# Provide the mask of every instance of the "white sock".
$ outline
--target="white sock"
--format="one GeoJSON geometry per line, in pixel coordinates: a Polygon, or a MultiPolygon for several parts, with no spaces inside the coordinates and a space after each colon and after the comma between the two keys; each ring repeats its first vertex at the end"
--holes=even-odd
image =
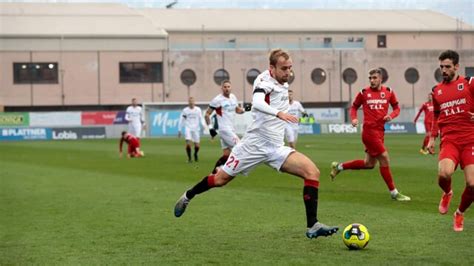
{"type": "Polygon", "coordinates": [[[394,197],[399,193],[397,189],[395,187],[395,189],[390,191],[391,196],[394,197]]]}
{"type": "Polygon", "coordinates": [[[456,211],[457,214],[462,215],[464,214],[458,209],[456,211]]]}

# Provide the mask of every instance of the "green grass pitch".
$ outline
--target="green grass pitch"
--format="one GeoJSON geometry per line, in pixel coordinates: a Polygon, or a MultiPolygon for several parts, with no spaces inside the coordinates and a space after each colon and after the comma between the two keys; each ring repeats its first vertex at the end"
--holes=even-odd
{"type": "Polygon", "coordinates": [[[459,203],[464,184],[463,174],[458,170],[453,178],[454,197],[449,214],[444,216],[438,214],[437,207],[441,193],[436,180],[437,158],[418,154],[423,135],[386,135],[386,144],[390,152],[392,171],[398,189],[412,198],[412,202],[396,202],[391,199],[377,168],[371,170],[342,172],[333,183],[329,177],[329,166],[332,160],[344,161],[364,157],[363,148],[359,135],[322,135],[318,136],[300,136],[298,149],[313,159],[321,170],[319,206],[319,218],[321,222],[341,227],[356,222],[364,224],[372,236],[366,250],[350,251],[343,244],[340,231],[335,236],[310,240],[305,237],[305,217],[302,196],[302,181],[295,177],[279,173],[264,165],[258,167],[248,176],[240,176],[223,188],[214,189],[195,198],[181,218],[175,218],[173,212],[174,204],[183,191],[207,175],[215,161],[221,154],[219,142],[203,138],[199,163],[187,164],[183,139],[142,139],[142,146],[147,158],[135,159],[119,159],[117,140],[6,142],[0,144],[0,264],[37,264],[46,265],[69,264],[143,264],[166,265],[176,264],[317,265],[344,265],[389,264],[393,265],[434,264],[473,265],[474,213],[472,209],[466,213],[464,232],[457,233],[452,230],[452,215],[459,203]]]}

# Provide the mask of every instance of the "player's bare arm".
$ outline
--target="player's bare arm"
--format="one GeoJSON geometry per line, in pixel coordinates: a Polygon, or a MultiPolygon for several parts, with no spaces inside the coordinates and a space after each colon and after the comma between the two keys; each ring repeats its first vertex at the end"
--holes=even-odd
{"type": "Polygon", "coordinates": [[[276,116],[280,119],[284,121],[285,121],[293,123],[298,123],[298,118],[290,114],[286,113],[279,111],[281,112],[278,112],[276,116]]]}
{"type": "Polygon", "coordinates": [[[432,137],[431,138],[430,136],[429,141],[427,145],[427,148],[430,153],[430,154],[434,154],[435,152],[435,146],[436,138],[432,137]]]}
{"type": "Polygon", "coordinates": [[[206,124],[209,126],[211,124],[210,115],[211,115],[213,111],[214,110],[208,107],[206,111],[205,116],[204,116],[206,124]]]}
{"type": "Polygon", "coordinates": [[[353,127],[357,127],[358,123],[359,123],[358,120],[359,119],[353,119],[351,122],[351,123],[353,127]]]}

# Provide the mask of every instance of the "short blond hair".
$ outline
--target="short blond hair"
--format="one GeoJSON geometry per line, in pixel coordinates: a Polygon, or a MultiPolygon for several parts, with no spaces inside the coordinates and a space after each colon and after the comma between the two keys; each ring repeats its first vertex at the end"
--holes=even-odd
{"type": "Polygon", "coordinates": [[[276,62],[277,63],[279,58],[282,57],[286,60],[287,60],[290,58],[289,53],[281,49],[275,49],[271,51],[269,55],[269,61],[270,65],[276,66],[276,62]]]}
{"type": "Polygon", "coordinates": [[[368,73],[370,74],[368,75],[372,75],[377,73],[378,74],[381,76],[382,76],[382,70],[379,68],[372,68],[374,69],[370,69],[368,73]]]}

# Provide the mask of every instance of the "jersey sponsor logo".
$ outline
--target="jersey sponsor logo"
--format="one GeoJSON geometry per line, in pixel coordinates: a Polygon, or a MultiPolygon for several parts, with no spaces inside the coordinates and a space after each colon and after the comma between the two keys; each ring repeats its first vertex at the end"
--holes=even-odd
{"type": "Polygon", "coordinates": [[[462,109],[461,109],[460,105],[465,105],[467,102],[466,98],[461,98],[463,99],[458,99],[447,102],[444,103],[440,105],[440,111],[441,111],[446,115],[444,116],[448,116],[460,113],[464,113],[466,111],[462,109]]]}
{"type": "Polygon", "coordinates": [[[367,104],[371,110],[383,110],[384,108],[384,104],[387,104],[387,100],[385,99],[370,99],[372,100],[367,100],[367,104]]]}
{"type": "Polygon", "coordinates": [[[367,100],[367,104],[386,104],[387,102],[387,100],[385,99],[373,99],[371,100],[367,100]]]}
{"type": "Polygon", "coordinates": [[[466,98],[461,98],[463,99],[458,99],[447,102],[444,103],[440,105],[440,109],[443,109],[456,106],[465,104],[467,103],[466,98]]]}
{"type": "Polygon", "coordinates": [[[457,89],[460,91],[464,90],[464,84],[462,83],[458,84],[457,85],[457,89]]]}

